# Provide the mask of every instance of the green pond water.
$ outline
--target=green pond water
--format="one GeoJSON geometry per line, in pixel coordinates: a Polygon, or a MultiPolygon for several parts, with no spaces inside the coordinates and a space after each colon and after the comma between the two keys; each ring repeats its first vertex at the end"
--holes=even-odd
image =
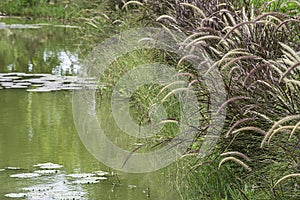
{"type": "MultiPolygon", "coordinates": [[[[119,172],[104,166],[89,153],[79,138],[74,124],[72,110],[72,91],[62,91],[38,93],[25,91],[27,89],[8,89],[2,88],[0,92],[0,199],[12,199],[4,196],[13,193],[23,193],[27,199],[118,199],[178,199],[173,187],[175,172],[172,172],[172,167],[147,174],[131,174],[119,172]],[[33,165],[50,162],[61,165],[55,169],[41,172],[41,168],[33,165]],[[79,176],[88,176],[98,177],[84,183],[84,178],[79,176]],[[33,177],[18,178],[13,176],[24,173],[31,177],[34,172],[33,177]],[[97,176],[96,171],[104,171],[109,173],[105,175],[97,176]]],[[[0,73],[20,72],[29,74],[42,73],[61,75],[75,75],[79,67],[79,59],[77,46],[80,42],[74,33],[74,29],[42,25],[41,28],[15,27],[2,28],[0,27],[0,73]]],[[[107,130],[114,129],[113,125],[108,122],[104,125],[107,130]]],[[[101,105],[102,111],[107,103],[104,99],[101,105]]],[[[126,140],[119,140],[118,142],[126,146],[126,140]]],[[[103,123],[107,122],[105,116],[101,116],[103,123]]]]}

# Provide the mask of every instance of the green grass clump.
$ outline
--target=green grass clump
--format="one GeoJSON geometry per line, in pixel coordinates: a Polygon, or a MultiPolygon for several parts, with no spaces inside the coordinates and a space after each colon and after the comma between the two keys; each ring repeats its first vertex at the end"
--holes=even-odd
{"type": "Polygon", "coordinates": [[[17,1],[3,0],[5,1],[1,1],[0,5],[1,9],[1,13],[4,13],[5,15],[16,16],[23,16],[35,18],[64,18],[67,14],[67,9],[66,11],[64,7],[68,4],[57,3],[55,4],[45,2],[47,1],[33,0],[34,1],[24,0],[17,1]]]}
{"type": "Polygon", "coordinates": [[[222,168],[218,168],[218,161],[215,157],[211,157],[200,162],[195,163],[194,155],[190,154],[180,162],[179,166],[182,170],[177,174],[178,178],[178,181],[176,186],[181,197],[181,199],[211,199],[215,200],[240,199],[263,199],[267,196],[262,190],[258,189],[258,185],[255,183],[248,182],[237,176],[238,172],[248,173],[244,168],[238,168],[232,164],[228,164],[222,168]]]}
{"type": "MultiPolygon", "coordinates": [[[[182,2],[165,0],[163,1],[151,1],[127,4],[125,8],[121,9],[122,4],[117,4],[114,8],[118,14],[133,17],[128,20],[124,18],[114,22],[121,24],[116,30],[120,31],[131,27],[133,18],[143,19],[137,23],[140,27],[146,21],[153,26],[163,25],[168,28],[179,30],[187,34],[192,41],[190,45],[199,46],[207,51],[215,63],[210,70],[217,69],[221,73],[227,94],[227,99],[220,108],[227,111],[224,130],[218,142],[217,147],[207,165],[201,165],[202,160],[192,156],[190,166],[184,168],[178,175],[183,184],[177,185],[183,199],[299,199],[299,178],[298,174],[300,163],[299,156],[300,152],[299,143],[299,118],[294,116],[299,115],[300,86],[299,55],[300,50],[299,17],[298,4],[286,1],[282,4],[259,2],[251,2],[244,4],[239,1],[204,1],[182,2]],[[245,155],[248,159],[240,155],[245,155]]],[[[165,57],[161,53],[145,52],[135,52],[114,63],[103,77],[110,87],[127,71],[138,65],[134,60],[138,60],[140,64],[152,62],[164,62],[172,60],[169,64],[176,66],[179,59],[174,59],[172,55],[165,57]]],[[[149,122],[147,112],[153,103],[157,93],[162,88],[155,85],[147,85],[140,88],[131,98],[132,105],[131,112],[137,116],[136,122],[140,124],[149,122]],[[149,94],[149,88],[156,92],[149,94]]],[[[203,140],[203,136],[207,128],[210,113],[206,109],[194,111],[203,114],[204,121],[200,127],[196,127],[199,133],[186,155],[197,153],[203,140]]],[[[187,65],[177,71],[191,73],[197,78],[191,78],[190,82],[201,80],[201,76],[187,65]]],[[[201,102],[209,108],[209,102],[200,98],[206,95],[201,93],[206,88],[201,84],[195,84],[201,102]]],[[[175,130],[174,127],[168,127],[162,137],[162,141],[168,141],[169,137],[168,130],[175,130]]],[[[175,99],[170,110],[169,115],[179,116],[172,110],[177,107],[175,99]]],[[[160,144],[158,139],[153,141],[160,144]]]]}
{"type": "MultiPolygon", "coordinates": [[[[290,198],[295,199],[299,198],[299,176],[292,176],[290,181],[285,182],[284,188],[275,186],[275,182],[279,180],[283,175],[296,174],[300,167],[299,127],[300,83],[299,69],[300,57],[300,48],[299,43],[300,29],[299,6],[297,2],[283,1],[273,1],[269,3],[261,2],[263,6],[259,7],[260,2],[241,3],[240,1],[211,1],[207,2],[199,1],[184,3],[166,0],[162,2],[152,1],[149,6],[154,9],[155,5],[162,5],[153,12],[149,12],[151,16],[165,26],[186,32],[193,41],[189,44],[204,48],[215,62],[210,69],[217,69],[222,75],[228,97],[220,108],[227,111],[224,132],[218,144],[219,151],[215,153],[218,158],[223,153],[239,151],[248,156],[251,160],[244,160],[232,155],[218,159],[221,164],[220,168],[225,167],[232,161],[237,168],[247,168],[252,171],[248,172],[234,170],[235,176],[244,178],[237,186],[240,191],[245,191],[244,185],[256,185],[253,189],[255,193],[263,194],[258,198],[279,199],[290,198]]],[[[209,198],[209,194],[202,191],[201,194],[209,198]]],[[[221,198],[234,198],[231,196],[225,196],[221,198]]],[[[192,175],[199,179],[200,175],[192,175]]]]}

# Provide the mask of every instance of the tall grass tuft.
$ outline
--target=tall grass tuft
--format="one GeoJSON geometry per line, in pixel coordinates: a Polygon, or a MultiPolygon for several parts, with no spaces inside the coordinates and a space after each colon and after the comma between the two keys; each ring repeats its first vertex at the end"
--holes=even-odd
{"type": "Polygon", "coordinates": [[[254,190],[264,191],[269,198],[300,198],[300,192],[299,180],[292,184],[288,184],[283,187],[273,187],[274,180],[280,180],[282,174],[294,174],[300,170],[300,133],[299,128],[300,98],[300,4],[295,1],[282,1],[276,0],[268,2],[262,1],[235,1],[231,2],[224,0],[203,1],[199,0],[193,1],[180,1],[165,0],[147,2],[146,6],[152,9],[146,14],[154,19],[159,19],[152,23],[185,32],[188,36],[186,46],[199,46],[205,49],[215,62],[210,68],[219,70],[222,75],[228,97],[218,110],[227,109],[225,133],[218,144],[218,154],[229,151],[234,152],[239,151],[251,158],[247,164],[227,153],[223,159],[219,158],[221,166],[229,164],[225,161],[234,161],[240,165],[253,171],[247,172],[240,170],[237,174],[256,186],[254,190]]]}

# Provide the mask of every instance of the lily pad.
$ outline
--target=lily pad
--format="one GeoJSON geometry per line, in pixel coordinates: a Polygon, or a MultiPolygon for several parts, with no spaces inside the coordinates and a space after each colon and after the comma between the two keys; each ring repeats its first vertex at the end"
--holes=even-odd
{"type": "Polygon", "coordinates": [[[25,74],[26,73],[16,72],[10,72],[12,73],[2,74],[5,76],[24,76],[25,74]]]}
{"type": "Polygon", "coordinates": [[[9,77],[5,76],[6,77],[12,80],[17,80],[21,78],[22,77],[16,76],[7,76],[9,77]]]}
{"type": "Polygon", "coordinates": [[[9,193],[11,194],[6,194],[3,196],[10,198],[22,198],[27,197],[27,194],[25,193],[9,193]]]}
{"type": "Polygon", "coordinates": [[[131,189],[137,188],[137,186],[135,185],[129,185],[127,186],[131,189]]]}
{"type": "Polygon", "coordinates": [[[46,83],[46,81],[39,79],[28,79],[28,82],[36,84],[42,84],[46,83]]]}
{"type": "Polygon", "coordinates": [[[41,199],[50,200],[63,200],[61,199],[68,200],[66,199],[74,200],[72,199],[84,200],[87,198],[83,197],[87,194],[86,193],[81,186],[75,185],[70,183],[66,178],[64,174],[59,174],[55,176],[54,176],[51,182],[39,184],[40,185],[34,185],[26,188],[22,188],[22,192],[23,190],[27,194],[27,198],[31,200],[43,200],[41,199]]]}
{"type": "Polygon", "coordinates": [[[15,73],[0,73],[0,89],[4,89],[4,88],[8,89],[10,88],[15,89],[13,88],[20,89],[27,89],[28,92],[50,92],[64,90],[80,90],[83,86],[87,88],[93,89],[97,89],[98,85],[95,78],[87,78],[85,79],[74,76],[62,76],[50,74],[37,74],[15,73]]]}
{"type": "Polygon", "coordinates": [[[12,82],[13,80],[9,78],[5,77],[0,77],[0,82],[12,82]]]}
{"type": "Polygon", "coordinates": [[[79,87],[63,87],[62,90],[80,90],[83,88],[79,87]]]}
{"type": "Polygon", "coordinates": [[[11,87],[13,84],[13,82],[3,82],[0,84],[4,87],[11,87]]]}
{"type": "Polygon", "coordinates": [[[95,171],[97,172],[93,172],[98,176],[104,176],[109,175],[109,173],[104,171],[95,171]]]}
{"type": "Polygon", "coordinates": [[[7,170],[21,170],[21,167],[6,167],[7,170]]]}
{"type": "Polygon", "coordinates": [[[69,192],[58,194],[57,195],[57,199],[61,199],[72,200],[82,200],[84,196],[84,193],[80,192],[72,191],[74,192],[70,191],[69,192]]]}
{"type": "Polygon", "coordinates": [[[43,175],[50,175],[55,174],[59,172],[59,170],[37,170],[33,172],[36,173],[43,175]]]}
{"type": "Polygon", "coordinates": [[[54,188],[50,186],[32,186],[34,187],[22,188],[23,191],[32,192],[43,192],[48,191],[54,188]]]}
{"type": "Polygon", "coordinates": [[[40,174],[36,173],[22,173],[20,174],[14,174],[10,175],[10,177],[15,178],[33,178],[41,176],[40,174]]]}
{"type": "Polygon", "coordinates": [[[40,28],[39,26],[27,24],[7,24],[1,23],[0,25],[0,29],[35,29],[40,28]]]}
{"type": "Polygon", "coordinates": [[[82,27],[78,26],[66,25],[54,25],[54,27],[58,27],[67,28],[76,28],[80,29],[82,27]]]}
{"type": "Polygon", "coordinates": [[[46,191],[42,192],[36,192],[30,193],[27,195],[28,199],[33,200],[49,199],[54,200],[81,200],[85,199],[83,198],[85,194],[83,192],[71,191],[46,191]]]}
{"type": "Polygon", "coordinates": [[[66,175],[67,177],[78,178],[84,178],[91,177],[95,176],[95,174],[89,173],[81,173],[77,174],[72,174],[66,175]]]}
{"type": "Polygon", "coordinates": [[[105,180],[108,178],[104,177],[89,177],[81,179],[71,182],[74,184],[95,184],[100,182],[100,180],[105,180]]]}
{"type": "Polygon", "coordinates": [[[34,165],[34,167],[39,167],[41,169],[59,169],[63,167],[62,165],[50,163],[42,163],[34,165]]]}
{"type": "Polygon", "coordinates": [[[33,85],[30,83],[26,82],[22,81],[24,82],[17,82],[17,84],[15,85],[27,86],[33,85]]]}
{"type": "Polygon", "coordinates": [[[47,81],[59,81],[61,78],[58,77],[53,75],[47,75],[49,76],[45,76],[41,78],[40,79],[40,80],[47,81]]]}
{"type": "Polygon", "coordinates": [[[27,86],[23,85],[13,85],[9,88],[14,89],[24,89],[29,88],[27,86]]]}
{"type": "Polygon", "coordinates": [[[37,88],[35,89],[29,89],[26,91],[31,92],[50,92],[54,90],[47,88],[37,88]]]}

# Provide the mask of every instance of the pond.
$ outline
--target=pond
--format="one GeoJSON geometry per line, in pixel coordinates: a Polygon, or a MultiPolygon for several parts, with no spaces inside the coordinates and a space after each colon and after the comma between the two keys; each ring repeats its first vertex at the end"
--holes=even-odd
{"type": "MultiPolygon", "coordinates": [[[[79,43],[73,27],[62,27],[32,22],[29,26],[20,22],[21,25],[0,24],[0,74],[0,131],[0,199],[22,198],[33,199],[153,199],[178,199],[172,185],[175,178],[171,167],[155,172],[144,174],[131,174],[119,172],[104,166],[88,152],[80,140],[74,125],[72,110],[72,92],[73,86],[66,89],[53,90],[38,92],[33,90],[46,83],[44,79],[40,84],[37,79],[51,77],[50,83],[57,81],[62,76],[75,75],[80,68],[80,58],[77,47],[79,43]]],[[[106,124],[108,130],[110,125],[106,124]]]]}

